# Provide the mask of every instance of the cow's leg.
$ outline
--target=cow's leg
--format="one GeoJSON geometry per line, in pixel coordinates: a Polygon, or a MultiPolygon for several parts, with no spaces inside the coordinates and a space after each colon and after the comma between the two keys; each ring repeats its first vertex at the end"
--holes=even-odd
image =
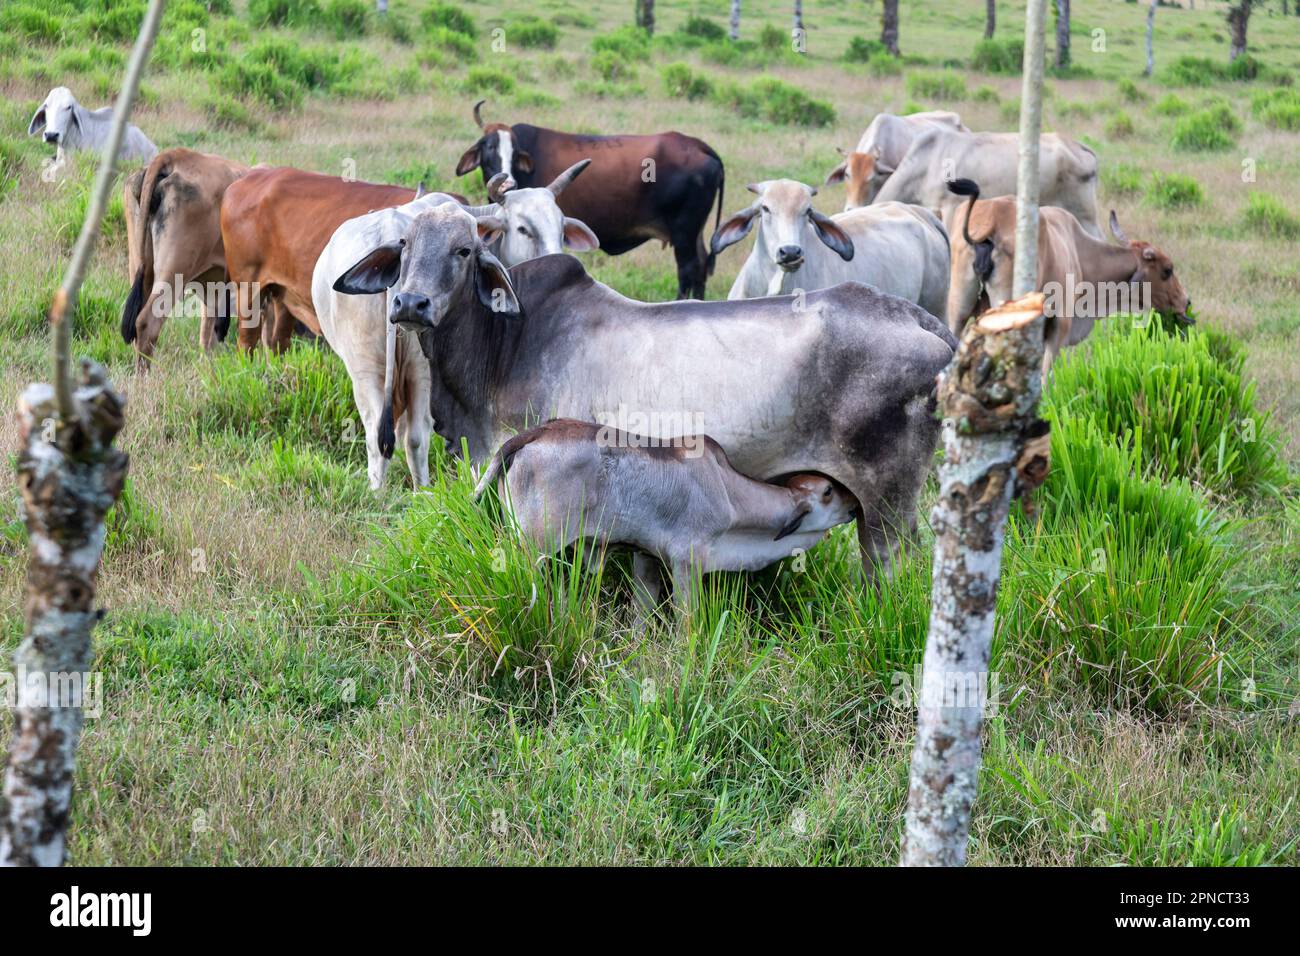
{"type": "Polygon", "coordinates": [[[151,366],[153,353],[163,325],[171,310],[160,308],[170,300],[171,288],[167,282],[158,279],[154,284],[137,317],[135,325],[136,368],[138,372],[147,372],[151,366]]]}
{"type": "Polygon", "coordinates": [[[694,576],[689,561],[685,559],[677,559],[672,562],[671,570],[673,591],[672,598],[674,608],[677,613],[679,620],[689,617],[692,612],[694,604],[693,586],[694,582],[694,576]]]}
{"type": "Polygon", "coordinates": [[[659,563],[656,558],[649,554],[638,550],[633,553],[632,565],[633,577],[633,594],[638,607],[634,619],[634,628],[639,631],[644,630],[651,616],[662,601],[662,590],[659,563]]]}
{"type": "Polygon", "coordinates": [[[403,419],[407,424],[404,445],[407,455],[408,467],[416,489],[429,485],[429,449],[434,420],[431,411],[431,398],[428,384],[410,391],[403,419]]]}
{"type": "Polygon", "coordinates": [[[295,317],[281,298],[277,303],[277,307],[274,317],[274,321],[268,323],[266,335],[267,339],[266,345],[278,354],[282,354],[288,350],[292,342],[295,322],[295,317]]]}
{"type": "Polygon", "coordinates": [[[209,312],[206,292],[201,301],[201,320],[199,332],[199,341],[202,349],[206,352],[210,352],[218,341],[224,341],[229,327],[229,321],[233,303],[228,290],[219,274],[208,277],[200,277],[197,281],[204,284],[218,282],[217,290],[213,299],[211,312],[209,312]]]}
{"type": "Polygon", "coordinates": [[[254,296],[251,283],[240,281],[236,287],[236,313],[238,320],[238,329],[237,338],[239,349],[250,355],[255,350],[263,334],[263,329],[268,323],[268,312],[273,308],[269,297],[262,295],[254,296]]]}
{"type": "Polygon", "coordinates": [[[693,236],[679,235],[673,239],[672,243],[676,260],[679,285],[677,299],[693,298],[703,299],[705,294],[705,286],[707,275],[707,254],[701,233],[697,233],[693,236]]]}
{"type": "Polygon", "coordinates": [[[352,381],[354,400],[362,421],[367,455],[367,470],[370,489],[376,491],[383,485],[390,462],[380,453],[378,440],[379,422],[383,405],[382,379],[376,380],[353,374],[349,370],[352,381]]]}

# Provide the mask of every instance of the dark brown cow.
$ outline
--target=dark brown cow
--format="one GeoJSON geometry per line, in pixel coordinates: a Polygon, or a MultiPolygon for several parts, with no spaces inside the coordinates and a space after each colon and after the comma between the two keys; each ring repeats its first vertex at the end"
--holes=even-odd
{"type": "MultiPolygon", "coordinates": [[[[158,154],[149,164],[129,177],[124,190],[128,239],[128,263],[132,286],[123,310],[121,330],[125,341],[136,345],[138,370],[146,370],[166,317],[178,303],[178,294],[189,282],[210,283],[225,281],[225,265],[220,226],[220,209],[225,190],[249,168],[218,156],[175,147],[158,154]]],[[[204,349],[225,338],[229,322],[228,288],[209,285],[212,294],[204,296],[199,340],[204,349]]]]}
{"type": "Polygon", "coordinates": [[[703,141],[674,132],[646,135],[603,136],[574,134],[523,124],[483,123],[478,102],[472,112],[484,135],[461,157],[455,172],[460,176],[480,168],[485,182],[504,171],[510,178],[505,187],[545,185],[576,162],[589,157],[593,161],[582,179],[565,192],[559,203],[564,214],[585,222],[595,233],[604,252],[618,256],[654,238],[672,245],[676,257],[680,298],[704,298],[707,276],[712,273],[715,258],[707,249],[702,235],[716,194],[717,220],[720,222],[726,173],[719,155],[703,141]]]}
{"type": "Polygon", "coordinates": [[[270,300],[277,308],[277,317],[270,340],[277,352],[288,347],[295,319],[317,335],[321,334],[312,299],[312,275],[318,258],[337,228],[346,221],[374,210],[405,204],[416,197],[416,189],[350,180],[284,167],[258,167],[229,187],[221,206],[221,227],[229,276],[236,284],[236,314],[240,316],[239,345],[249,352],[257,346],[260,322],[253,321],[255,309],[270,300]],[[254,303],[251,284],[257,282],[262,302],[254,303]]]}

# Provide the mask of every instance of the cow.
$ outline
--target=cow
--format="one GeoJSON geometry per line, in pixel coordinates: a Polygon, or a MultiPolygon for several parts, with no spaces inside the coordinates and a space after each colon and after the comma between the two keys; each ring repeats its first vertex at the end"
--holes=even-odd
{"type": "Polygon", "coordinates": [[[957,113],[948,111],[928,111],[902,116],[886,113],[877,114],[852,152],[838,151],[846,158],[827,175],[826,184],[846,183],[845,211],[870,204],[885,181],[896,169],[919,132],[935,125],[966,133],[970,132],[957,113]]]}
{"type": "Polygon", "coordinates": [[[229,186],[249,171],[247,166],[217,156],[177,147],[158,154],[148,165],[130,176],[124,188],[131,287],[123,309],[121,331],[125,342],[135,344],[138,370],[147,370],[164,321],[178,301],[177,294],[189,282],[206,283],[199,340],[205,351],[226,338],[233,299],[227,281],[220,221],[221,200],[229,186]]]}
{"type": "MultiPolygon", "coordinates": [[[[240,318],[238,344],[251,353],[263,336],[277,352],[288,348],[296,320],[313,334],[321,334],[312,299],[312,274],[318,257],[337,228],[345,221],[368,212],[408,203],[417,195],[415,189],[339,178],[287,167],[256,167],[228,187],[221,206],[221,228],[229,277],[236,285],[236,313],[240,318]],[[259,312],[269,303],[277,315],[273,326],[264,325],[259,312]]],[[[460,203],[465,197],[448,193],[460,203]]]]}
{"type": "Polygon", "coordinates": [[[644,613],[659,605],[658,558],[671,572],[674,605],[682,612],[690,611],[692,576],[713,571],[757,571],[817,544],[831,528],[849,521],[858,504],[825,476],[797,473],[778,484],[756,481],[735,470],[722,446],[706,435],[686,435],[656,444],[614,427],[569,419],[555,419],[508,439],[489,463],[475,489],[476,498],[504,478],[503,510],[531,545],[549,555],[581,542],[598,555],[610,546],[633,547],[634,592],[644,613]]]}
{"type": "MultiPolygon", "coordinates": [[[[420,211],[455,199],[447,194],[433,193],[397,207],[375,211],[343,223],[333,235],[314,266],[312,289],[314,310],[324,337],[346,366],[365,433],[370,487],[377,490],[383,483],[399,432],[407,454],[407,462],[416,488],[428,484],[428,446],[433,424],[430,408],[429,366],[413,336],[398,336],[397,326],[386,322],[388,304],[385,295],[363,297],[338,294],[332,288],[333,280],[373,246],[400,238],[420,211]]],[[[468,208],[482,224],[492,252],[508,266],[541,255],[560,252],[566,247],[582,251],[597,248],[597,239],[585,225],[561,213],[556,200],[590,163],[583,159],[546,187],[516,189],[502,193],[496,188],[504,177],[496,176],[488,193],[500,199],[496,204],[468,208]]]]}
{"type": "Polygon", "coordinates": [[[945,317],[950,269],[948,238],[940,219],[926,209],[898,202],[860,208],[827,217],[812,208],[816,188],[791,180],[774,180],[747,187],[759,197],[752,205],[724,221],[711,241],[714,255],[742,238],[758,223],[757,240],[730,291],[729,299],[745,299],[825,288],[844,281],[858,281],[916,303],[941,320],[945,317]]]}
{"type": "Polygon", "coordinates": [[[560,205],[565,214],[583,221],[594,231],[605,254],[620,255],[654,238],[674,247],[678,277],[678,298],[704,298],[707,277],[712,273],[715,258],[707,252],[702,234],[716,193],[718,223],[721,219],[726,172],[718,154],[703,141],[675,132],[646,135],[599,136],[568,133],[524,124],[483,123],[480,100],[472,110],[482,135],[461,157],[455,171],[460,177],[480,168],[485,182],[501,171],[520,186],[544,185],[581,158],[592,157],[592,168],[575,188],[566,192],[560,205]]]}
{"type": "MultiPolygon", "coordinates": [[[[30,121],[28,135],[43,133],[44,142],[57,146],[54,170],[61,170],[66,162],[66,153],[78,151],[100,151],[108,144],[113,117],[113,107],[106,107],[91,111],[82,106],[66,86],[52,88],[30,121]]],[[[140,160],[149,161],[157,155],[158,149],[138,127],[129,123],[124,132],[118,159],[124,161],[140,160]]]]}
{"type": "MultiPolygon", "coordinates": [[[[872,203],[898,201],[919,204],[937,213],[952,233],[951,216],[961,201],[947,190],[947,183],[960,177],[975,180],[991,196],[1017,193],[1018,133],[965,133],[933,126],[918,133],[902,162],[877,193],[872,203]]],[[[1095,153],[1090,148],[1057,134],[1043,134],[1040,140],[1040,203],[1070,210],[1089,233],[1100,239],[1096,208],[1097,162],[1095,153]]]]}
{"type": "Polygon", "coordinates": [[[540,256],[506,271],[484,246],[475,216],[447,203],[419,213],[401,238],[379,244],[334,280],[336,292],[370,295],[392,288],[388,319],[416,333],[430,365],[436,428],[454,450],[465,444],[470,462],[481,467],[509,436],[553,416],[590,421],[626,412],[649,422],[641,433],[653,438],[670,438],[684,415],[724,447],[738,471],[767,482],[797,473],[817,473],[837,481],[859,502],[858,537],[868,575],[914,530],[916,497],[928,473],[940,426],[934,416],[936,374],[950,362],[957,343],[945,325],[917,305],[860,284],[846,283],[802,297],[648,304],[627,299],[589,276],[578,259],[565,255],[540,256]]]}
{"type": "MultiPolygon", "coordinates": [[[[1060,350],[1085,340],[1097,318],[1103,317],[1113,305],[1126,311],[1134,307],[1133,291],[1149,291],[1151,307],[1183,325],[1192,324],[1187,312],[1191,304],[1168,255],[1149,243],[1129,240],[1120,228],[1115,211],[1110,212],[1110,230],[1123,245],[1116,245],[1090,236],[1071,212],[1047,205],[1039,210],[1036,290],[1046,292],[1043,374],[1047,374],[1060,350]]],[[[981,201],[979,185],[969,180],[958,180],[948,186],[955,196],[969,197],[954,223],[951,288],[948,311],[951,330],[957,335],[968,318],[1011,299],[1015,241],[1016,200],[1012,195],[981,201]]]]}

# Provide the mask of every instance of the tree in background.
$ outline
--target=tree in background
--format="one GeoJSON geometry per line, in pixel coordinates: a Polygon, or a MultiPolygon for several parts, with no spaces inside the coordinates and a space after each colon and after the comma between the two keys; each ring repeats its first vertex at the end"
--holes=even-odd
{"type": "Polygon", "coordinates": [[[898,0],[883,0],[882,19],[882,30],[881,39],[888,52],[895,56],[899,55],[898,37],[899,33],[898,0]]]}
{"type": "Polygon", "coordinates": [[[794,0],[792,20],[792,30],[802,33],[804,29],[802,14],[802,0],[794,0]]]}
{"type": "Polygon", "coordinates": [[[1229,9],[1226,16],[1231,31],[1230,62],[1234,61],[1246,51],[1247,45],[1247,32],[1249,20],[1253,7],[1258,4],[1261,0],[1236,0],[1229,9]]]}
{"type": "Polygon", "coordinates": [[[1056,0],[1056,69],[1065,71],[1070,65],[1070,0],[1056,0]]]}
{"type": "Polygon", "coordinates": [[[730,39],[734,41],[739,39],[739,34],[741,10],[741,0],[731,0],[730,17],[730,26],[729,33],[730,39]]]}
{"type": "Polygon", "coordinates": [[[1154,20],[1159,0],[1150,0],[1147,16],[1146,39],[1146,65],[1143,76],[1152,76],[1154,68],[1154,52],[1153,48],[1154,20]]]}
{"type": "Polygon", "coordinates": [[[653,35],[654,31],[654,0],[636,0],[636,23],[638,27],[645,29],[648,34],[653,35]]]}
{"type": "Polygon", "coordinates": [[[986,21],[984,35],[984,39],[991,39],[994,35],[996,23],[996,0],[986,0],[986,21]]]}

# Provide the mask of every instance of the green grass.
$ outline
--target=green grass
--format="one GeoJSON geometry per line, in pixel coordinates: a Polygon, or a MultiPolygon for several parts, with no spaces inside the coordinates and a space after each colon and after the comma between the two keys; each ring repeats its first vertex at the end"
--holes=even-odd
{"type": "Polygon", "coordinates": [[[1205,200],[1204,191],[1199,183],[1192,177],[1181,173],[1157,173],[1153,174],[1145,194],[1147,201],[1157,208],[1169,209],[1193,208],[1203,204],[1205,200]]]}
{"type": "Polygon", "coordinates": [[[1253,233],[1268,238],[1293,240],[1300,236],[1300,219],[1293,213],[1276,197],[1270,194],[1261,192],[1251,192],[1243,215],[1245,227],[1253,233]]]}

